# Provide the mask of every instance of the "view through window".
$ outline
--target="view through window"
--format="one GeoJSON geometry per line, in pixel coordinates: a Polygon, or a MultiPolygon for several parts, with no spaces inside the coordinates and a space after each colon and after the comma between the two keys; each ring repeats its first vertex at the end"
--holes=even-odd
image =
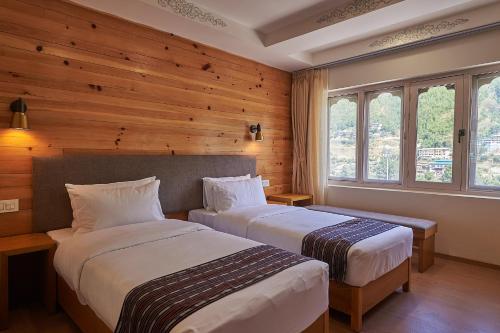
{"type": "Polygon", "coordinates": [[[401,133],[402,117],[402,90],[385,92],[373,93],[367,94],[367,118],[368,124],[367,128],[368,150],[367,154],[368,162],[368,179],[392,182],[399,182],[400,178],[401,133]]]}
{"type": "Polygon", "coordinates": [[[455,93],[455,86],[451,84],[418,89],[417,118],[416,181],[450,183],[452,180],[453,149],[454,135],[455,93]]]}
{"type": "Polygon", "coordinates": [[[475,107],[473,111],[473,128],[471,142],[471,186],[488,187],[500,187],[500,75],[479,77],[476,82],[477,91],[476,94],[475,107]]]}
{"type": "Polygon", "coordinates": [[[328,143],[329,179],[334,182],[354,183],[358,186],[384,186],[406,188],[420,188],[453,191],[474,191],[486,194],[485,189],[493,195],[500,195],[500,72],[494,67],[497,72],[481,72],[475,69],[452,75],[414,81],[404,81],[391,85],[378,85],[376,90],[369,86],[344,91],[341,96],[330,91],[328,101],[329,124],[328,143]]]}
{"type": "Polygon", "coordinates": [[[331,98],[329,100],[329,145],[331,153],[330,156],[330,177],[342,179],[356,179],[356,160],[357,122],[358,104],[357,95],[350,95],[348,96],[342,96],[331,98]]]}

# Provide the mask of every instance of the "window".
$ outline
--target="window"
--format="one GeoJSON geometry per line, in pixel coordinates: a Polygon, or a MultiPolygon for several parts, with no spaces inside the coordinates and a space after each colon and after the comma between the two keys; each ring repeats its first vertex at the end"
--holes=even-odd
{"type": "Polygon", "coordinates": [[[329,93],[328,102],[329,124],[328,141],[329,181],[334,184],[350,184],[355,186],[384,187],[407,189],[422,189],[457,193],[468,192],[475,194],[500,196],[500,66],[494,66],[472,69],[457,74],[422,80],[409,80],[345,90],[338,94],[334,91],[329,93]]]}
{"type": "Polygon", "coordinates": [[[472,112],[471,122],[470,175],[470,187],[474,188],[493,189],[500,189],[500,74],[479,76],[474,79],[474,98],[472,112]]]}
{"type": "Polygon", "coordinates": [[[357,117],[358,111],[358,102],[357,95],[349,95],[330,98],[328,103],[329,111],[329,177],[336,179],[355,179],[357,175],[356,168],[357,170],[357,127],[358,121],[357,117]]]}
{"type": "Polygon", "coordinates": [[[368,181],[396,182],[400,183],[402,146],[401,141],[403,108],[402,89],[397,90],[373,92],[367,94],[366,101],[367,108],[366,115],[366,127],[365,134],[367,151],[365,155],[367,161],[365,174],[368,181]]]}
{"type": "Polygon", "coordinates": [[[450,189],[458,190],[460,186],[461,148],[462,138],[457,136],[462,128],[462,122],[461,105],[463,100],[462,89],[463,77],[455,77],[441,80],[434,80],[412,84],[410,91],[411,106],[410,113],[410,155],[411,161],[409,166],[410,170],[410,184],[415,187],[450,189]]]}

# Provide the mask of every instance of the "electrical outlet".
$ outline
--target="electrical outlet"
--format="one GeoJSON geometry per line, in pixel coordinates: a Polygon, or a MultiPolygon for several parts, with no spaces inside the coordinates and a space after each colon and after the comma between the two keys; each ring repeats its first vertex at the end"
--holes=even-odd
{"type": "Polygon", "coordinates": [[[270,180],[264,179],[262,181],[262,186],[265,187],[269,187],[270,185],[270,180]]]}
{"type": "Polygon", "coordinates": [[[19,199],[12,199],[10,200],[0,200],[0,213],[6,213],[15,212],[19,211],[19,199]]]}

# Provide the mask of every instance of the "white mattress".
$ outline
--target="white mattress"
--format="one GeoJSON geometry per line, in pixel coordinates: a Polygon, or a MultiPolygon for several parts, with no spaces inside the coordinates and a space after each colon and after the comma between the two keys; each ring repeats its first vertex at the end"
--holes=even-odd
{"type": "Polygon", "coordinates": [[[74,233],[73,229],[71,228],[63,228],[65,229],[61,229],[53,230],[46,233],[58,244],[56,245],[58,245],[64,241],[72,238],[74,233]]]}
{"type": "MultiPolygon", "coordinates": [[[[353,217],[309,210],[299,207],[293,207],[281,205],[265,205],[256,207],[237,208],[219,214],[200,209],[189,212],[189,221],[210,225],[216,230],[275,246],[297,253],[301,253],[303,237],[313,231],[323,227],[351,220],[353,217]]],[[[353,245],[348,252],[346,283],[355,286],[363,286],[374,280],[395,268],[411,256],[412,252],[413,233],[412,229],[404,227],[397,227],[388,231],[361,241],[353,245]]]]}
{"type": "MultiPolygon", "coordinates": [[[[259,243],[215,231],[199,224],[176,220],[166,220],[113,227],[75,236],[62,242],[55,253],[54,264],[57,272],[77,294],[82,304],[87,304],[112,331],[116,327],[123,302],[128,292],[144,282],[255,246],[259,243]]],[[[314,260],[305,262],[285,270],[249,287],[221,299],[197,311],[175,326],[171,333],[188,332],[218,332],[222,333],[237,332],[247,333],[256,332],[300,332],[310,325],[316,318],[328,308],[328,268],[326,264],[314,260]]]]}

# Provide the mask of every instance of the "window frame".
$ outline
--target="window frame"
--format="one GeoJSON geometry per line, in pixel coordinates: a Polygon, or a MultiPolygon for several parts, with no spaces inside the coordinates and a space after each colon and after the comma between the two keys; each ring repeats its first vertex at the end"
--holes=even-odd
{"type": "Polygon", "coordinates": [[[461,129],[468,130],[464,127],[463,116],[464,109],[463,104],[464,97],[463,94],[463,75],[443,78],[433,79],[423,81],[411,82],[409,88],[410,106],[409,119],[408,144],[408,154],[407,158],[408,172],[408,188],[436,189],[439,190],[460,190],[462,185],[462,148],[466,139],[464,137],[459,144],[458,139],[458,131],[461,129]],[[445,85],[447,84],[454,84],[455,88],[455,102],[453,132],[453,142],[452,181],[448,183],[417,181],[416,176],[417,129],[418,103],[419,89],[445,85]]]}
{"type": "Polygon", "coordinates": [[[359,146],[359,128],[360,122],[359,109],[361,104],[360,99],[359,93],[348,92],[346,93],[332,95],[328,94],[327,109],[327,153],[327,178],[329,181],[357,183],[359,176],[359,146]],[[345,96],[356,96],[357,103],[356,122],[356,144],[355,151],[356,161],[355,176],[354,178],[344,177],[339,177],[331,176],[331,171],[330,167],[331,163],[330,156],[330,120],[331,115],[330,108],[330,100],[334,98],[341,97],[345,96]]]}
{"type": "Polygon", "coordinates": [[[466,181],[467,189],[471,192],[478,192],[497,193],[500,197],[500,186],[494,186],[476,185],[474,184],[475,176],[475,172],[476,158],[471,158],[476,152],[476,146],[472,143],[477,134],[478,114],[477,96],[478,92],[478,81],[483,78],[495,77],[500,79],[500,70],[489,72],[469,75],[470,89],[470,112],[468,149],[465,156],[467,160],[466,181]]]}
{"type": "MultiPolygon", "coordinates": [[[[472,185],[470,179],[471,165],[470,156],[471,148],[472,109],[475,97],[474,78],[478,76],[492,75],[500,73],[500,61],[493,64],[478,66],[463,70],[452,71],[445,73],[419,76],[400,80],[388,81],[381,83],[353,86],[348,88],[334,89],[328,91],[328,97],[333,97],[352,94],[358,94],[358,127],[357,156],[358,170],[357,179],[340,180],[329,177],[330,154],[329,135],[329,124],[330,120],[328,117],[328,141],[326,155],[328,163],[328,169],[327,181],[329,186],[333,186],[402,191],[412,191],[433,194],[448,195],[483,198],[500,199],[500,189],[480,188],[472,185]],[[422,82],[441,79],[445,80],[453,77],[462,77],[462,100],[456,102],[461,103],[462,111],[461,128],[465,129],[465,135],[462,139],[464,144],[460,144],[461,165],[456,177],[460,178],[460,185],[454,188],[423,186],[414,187],[410,183],[409,165],[411,161],[409,157],[410,133],[410,85],[422,82]],[[365,94],[372,91],[396,89],[403,87],[403,128],[402,145],[403,151],[401,159],[402,167],[400,173],[401,183],[391,183],[375,181],[368,181],[364,179],[365,144],[364,140],[365,112],[365,94]],[[362,142],[358,141],[362,138],[362,142]]],[[[456,140],[456,128],[457,122],[455,122],[454,140],[456,140]]]]}
{"type": "Polygon", "coordinates": [[[392,87],[373,90],[364,92],[364,100],[363,115],[364,119],[363,134],[363,144],[362,146],[363,150],[362,179],[363,183],[372,184],[403,185],[404,173],[404,164],[405,142],[404,138],[405,130],[405,91],[404,86],[396,87],[392,87]],[[400,135],[399,179],[394,181],[389,180],[371,179],[368,177],[369,165],[369,118],[370,120],[369,111],[369,107],[370,95],[395,92],[399,90],[401,99],[400,135]]]}

